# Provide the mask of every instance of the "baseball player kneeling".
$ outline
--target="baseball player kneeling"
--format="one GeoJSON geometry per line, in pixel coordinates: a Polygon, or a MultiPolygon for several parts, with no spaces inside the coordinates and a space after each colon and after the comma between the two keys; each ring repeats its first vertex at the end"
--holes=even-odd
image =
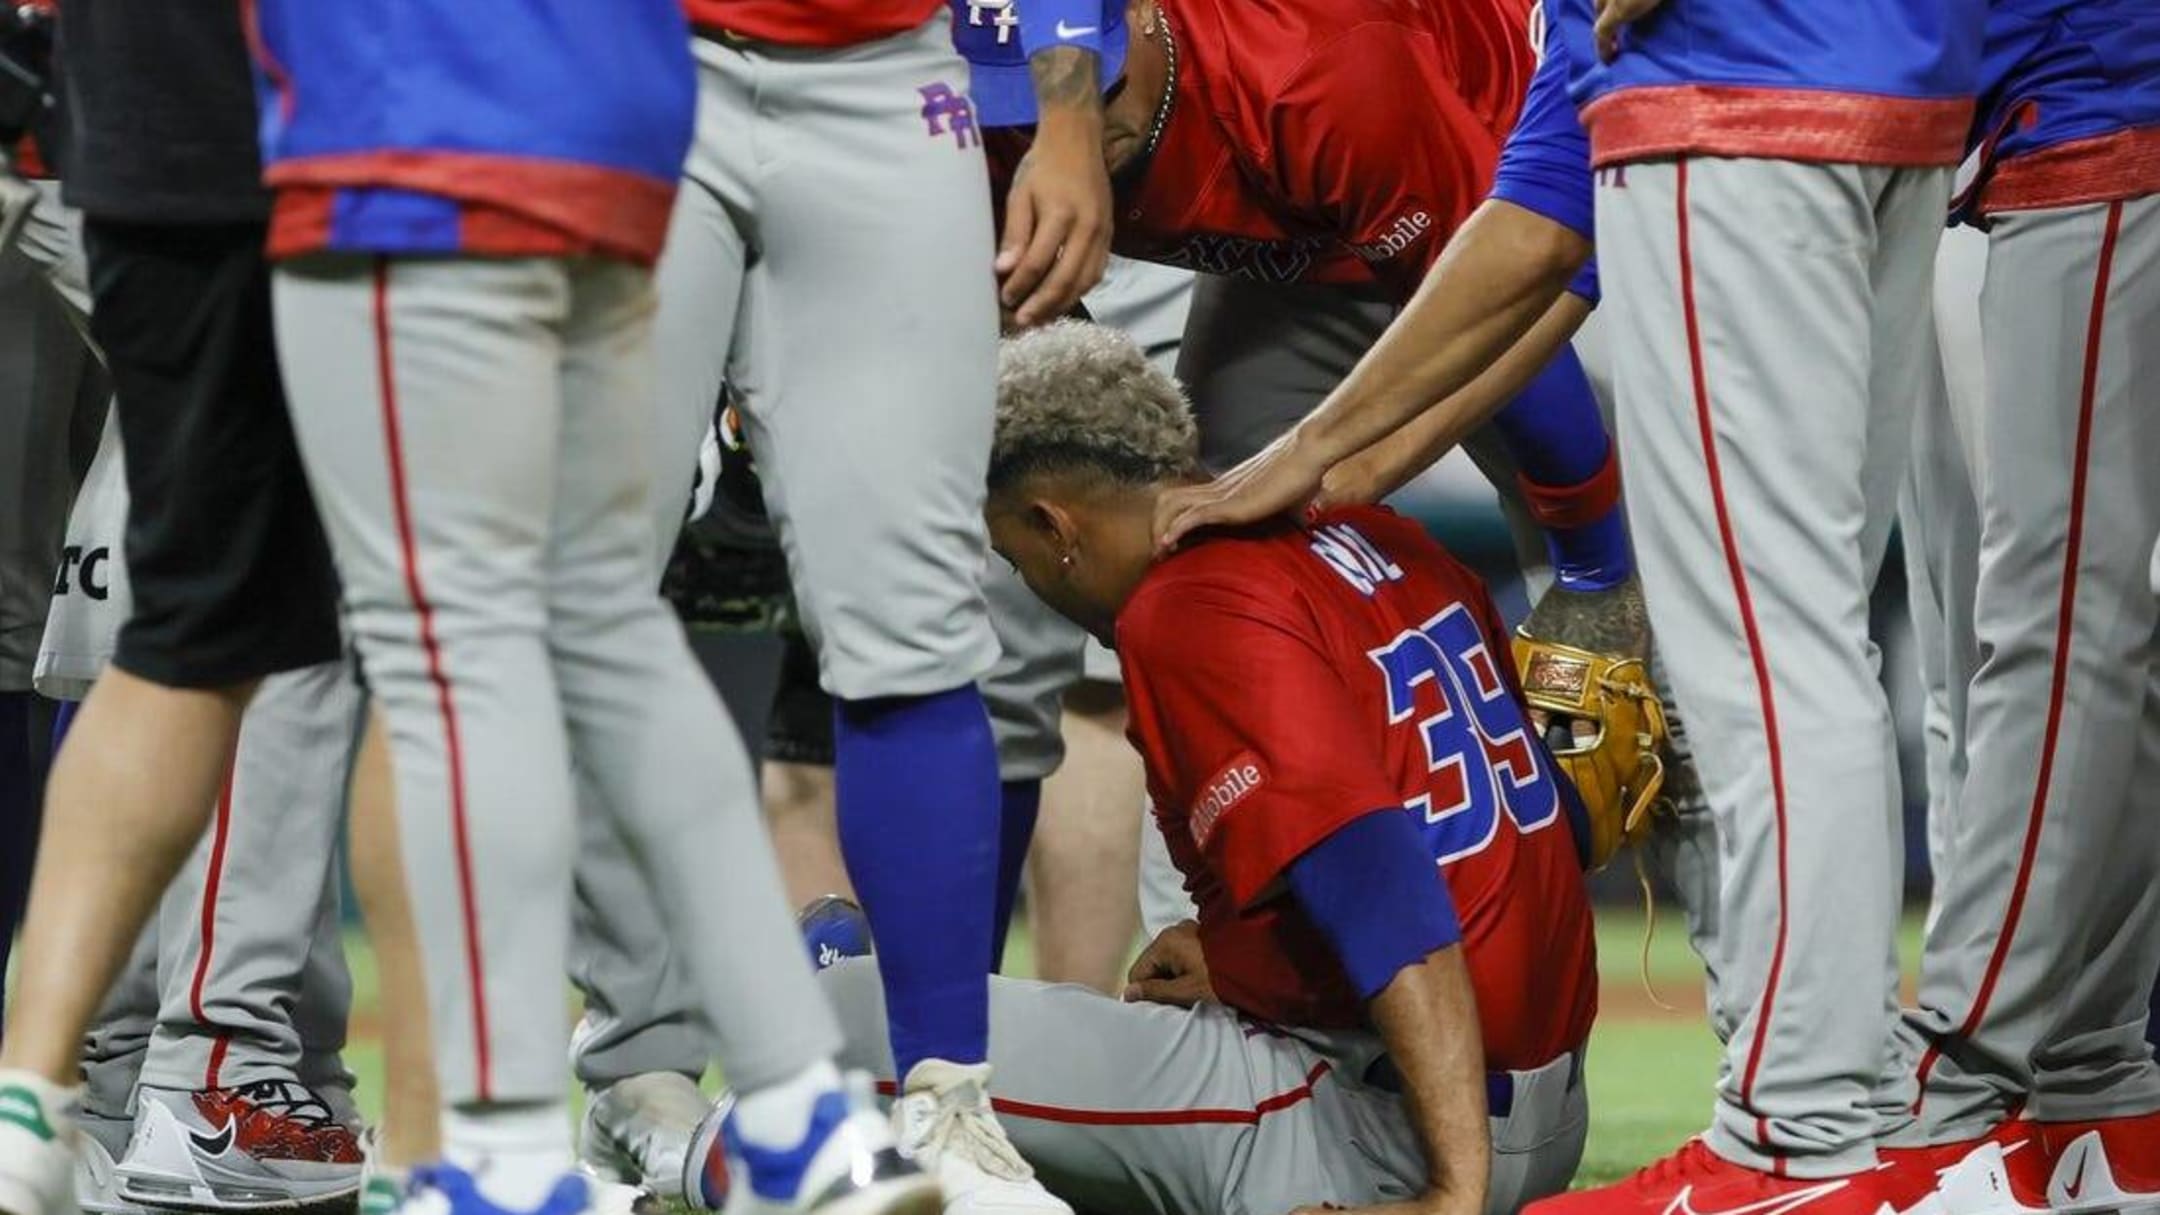
{"type": "MultiPolygon", "coordinates": [[[[1164,932],[1139,959],[1122,1003],[1080,987],[992,980],[992,1097],[1015,1144],[1053,1189],[1081,1210],[1235,1215],[1386,1203],[1436,1215],[1506,1212],[1567,1187],[1581,1156],[1588,1117],[1580,1064],[1596,1005],[1593,933],[1576,838],[1582,805],[1529,724],[1498,615],[1482,584],[1409,519],[1363,506],[1211,536],[1156,564],[1150,523],[1159,492],[1198,479],[1194,426],[1180,389],[1116,332],[1066,321],[1006,343],[987,509],[993,545],[1045,602],[1118,650],[1159,827],[1197,905],[1197,918],[1164,932]]],[[[892,1079],[874,963],[857,960],[824,972],[856,1064],[892,1079]]]]}

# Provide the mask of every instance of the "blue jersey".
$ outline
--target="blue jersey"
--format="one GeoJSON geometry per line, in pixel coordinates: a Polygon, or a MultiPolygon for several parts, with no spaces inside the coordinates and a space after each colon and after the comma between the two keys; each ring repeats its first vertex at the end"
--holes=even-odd
{"type": "MultiPolygon", "coordinates": [[[[1532,25],[1544,35],[1537,40],[1540,60],[1516,124],[1503,146],[1489,197],[1507,201],[1567,227],[1594,243],[1594,187],[1589,137],[1569,92],[1570,69],[1565,42],[1551,35],[1550,26],[1539,20],[1532,25]]],[[[1569,289],[1595,305],[1600,297],[1596,264],[1593,258],[1570,285],[1569,289]]]]}
{"type": "Polygon", "coordinates": [[[1978,176],[1960,196],[1964,208],[1982,213],[2091,203],[2160,192],[2160,3],[2155,0],[1996,0],[1988,20],[1980,102],[1972,139],[1979,153],[1978,176]]]}
{"type": "Polygon", "coordinates": [[[681,0],[609,0],[603,17],[588,0],[258,0],[255,9],[265,178],[280,193],[271,246],[274,254],[324,250],[400,254],[584,252],[648,262],[657,257],[693,127],[696,85],[681,0]]]}
{"type": "Polygon", "coordinates": [[[1986,0],[1668,0],[1625,32],[1622,51],[1610,65],[1600,61],[1593,42],[1592,0],[1559,0],[1550,36],[1565,41],[1573,92],[1590,134],[1595,164],[1602,165],[1681,154],[1910,166],[1955,165],[1962,157],[1976,86],[1986,0]]]}
{"type": "Polygon", "coordinates": [[[1100,85],[1107,90],[1122,74],[1128,39],[1123,0],[948,0],[953,14],[954,43],[972,68],[971,96],[980,122],[987,127],[1032,126],[1037,120],[1037,103],[1028,60],[1037,53],[1059,47],[1073,47],[1097,54],[1100,85]]]}

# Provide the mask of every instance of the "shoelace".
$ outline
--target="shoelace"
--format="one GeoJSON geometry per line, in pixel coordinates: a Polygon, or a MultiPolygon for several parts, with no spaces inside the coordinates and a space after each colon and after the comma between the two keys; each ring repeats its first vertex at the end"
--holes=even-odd
{"type": "Polygon", "coordinates": [[[964,1100],[957,1094],[942,1094],[936,1103],[927,1130],[919,1142],[936,1158],[959,1149],[963,1158],[993,1177],[1011,1182],[1026,1182],[1034,1177],[1033,1171],[993,1120],[986,1104],[964,1100]]]}

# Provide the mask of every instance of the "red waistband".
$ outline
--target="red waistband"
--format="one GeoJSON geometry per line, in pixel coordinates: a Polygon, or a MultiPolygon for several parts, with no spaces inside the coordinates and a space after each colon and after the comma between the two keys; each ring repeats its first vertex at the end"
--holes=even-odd
{"type": "Polygon", "coordinates": [[[2110,201],[2160,193],[2160,126],[2147,126],[2064,142],[2002,160],[1994,166],[1979,199],[1982,214],[2063,207],[2110,201]]]}
{"type": "Polygon", "coordinates": [[[395,150],[308,157],[272,164],[264,176],[270,187],[389,188],[439,196],[520,215],[584,241],[609,254],[645,265],[656,261],[665,238],[676,185],[618,169],[566,161],[478,153],[395,150]]]}
{"type": "Polygon", "coordinates": [[[1870,94],[1758,86],[1686,84],[1630,87],[1606,94],[1583,108],[1596,166],[1682,154],[1893,166],[1950,166],[1961,160],[1974,103],[1969,99],[1919,99],[1870,94]]]}

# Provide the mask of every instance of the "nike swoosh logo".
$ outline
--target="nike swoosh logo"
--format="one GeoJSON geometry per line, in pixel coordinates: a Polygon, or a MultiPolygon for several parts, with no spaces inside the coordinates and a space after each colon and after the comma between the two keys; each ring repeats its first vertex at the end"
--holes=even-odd
{"type": "Polygon", "coordinates": [[[1744,1206],[1717,1211],[1701,1211],[1691,1205],[1692,1187],[1683,1188],[1666,1207],[1663,1215],[1784,1215],[1819,1199],[1839,1191],[1850,1183],[1844,1178],[1744,1206]]]}
{"type": "Polygon", "coordinates": [[[2083,1191],[2087,1166],[2091,1158],[2089,1149],[2080,1156],[2075,1174],[2065,1188],[2065,1196],[2074,1201],[2080,1197],[2083,1191]]]}
{"type": "Polygon", "coordinates": [[[229,1115],[223,1127],[215,1136],[206,1136],[198,1132],[190,1132],[191,1139],[196,1149],[206,1155],[215,1157],[225,1154],[232,1146],[235,1134],[235,1123],[229,1115]]]}
{"type": "Polygon", "coordinates": [[[1099,31],[1099,27],[1094,25],[1084,26],[1069,26],[1060,18],[1055,27],[1055,36],[1061,40],[1072,40],[1095,34],[1099,31]]]}

